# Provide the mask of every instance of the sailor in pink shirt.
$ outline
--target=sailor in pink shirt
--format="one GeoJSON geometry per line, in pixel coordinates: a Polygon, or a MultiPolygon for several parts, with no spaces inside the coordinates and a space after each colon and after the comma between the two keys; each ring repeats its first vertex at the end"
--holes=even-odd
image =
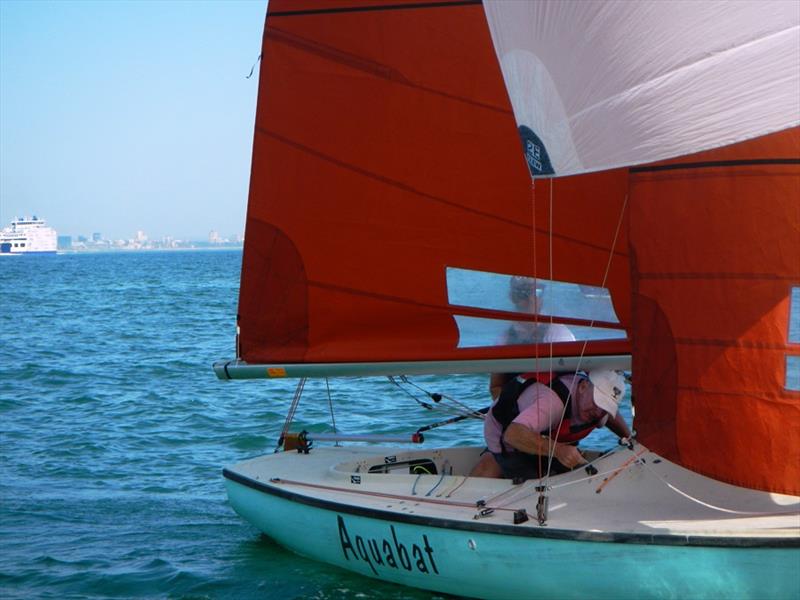
{"type": "Polygon", "coordinates": [[[581,374],[562,375],[548,385],[539,383],[525,384],[523,375],[516,379],[517,390],[524,386],[522,393],[515,397],[508,395],[516,383],[506,387],[487,415],[483,426],[487,445],[500,467],[504,477],[528,479],[541,477],[546,471],[550,455],[554,456],[549,472],[555,474],[567,471],[586,462],[577,448],[577,442],[596,428],[605,426],[622,438],[630,438],[630,430],[617,409],[626,387],[622,375],[609,369],[590,372],[588,377],[581,374]]]}
{"type": "MultiPolygon", "coordinates": [[[[543,431],[548,430],[552,427],[557,427],[562,415],[564,405],[555,392],[549,387],[540,383],[534,383],[523,392],[517,401],[521,414],[513,421],[524,425],[534,431],[543,431]]],[[[490,410],[487,414],[484,423],[484,434],[488,449],[493,453],[501,453],[503,449],[501,443],[502,427],[490,410]]],[[[561,378],[572,391],[574,376],[569,375],[561,378]]]]}

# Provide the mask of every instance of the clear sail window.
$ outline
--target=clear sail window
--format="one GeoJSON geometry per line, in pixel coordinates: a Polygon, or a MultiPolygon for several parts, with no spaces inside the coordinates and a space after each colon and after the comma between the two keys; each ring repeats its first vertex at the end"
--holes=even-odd
{"type": "Polygon", "coordinates": [[[479,347],[539,343],[553,343],[573,341],[625,339],[627,335],[625,330],[600,327],[579,326],[545,322],[535,322],[492,319],[454,315],[459,331],[459,347],[479,347]]]}
{"type": "Polygon", "coordinates": [[[608,289],[568,282],[454,268],[447,268],[448,299],[451,305],[489,310],[540,315],[539,322],[458,315],[454,317],[458,326],[460,336],[459,347],[471,347],[609,339],[625,339],[626,331],[607,326],[619,322],[608,289]],[[599,322],[600,326],[551,323],[551,317],[555,320],[562,318],[599,322]]]}
{"type": "Polygon", "coordinates": [[[789,343],[800,344],[800,287],[793,287],[790,296],[790,309],[789,324],[788,341],[789,343]]]}
{"type": "MultiPolygon", "coordinates": [[[[788,342],[791,344],[800,344],[800,287],[793,287],[790,296],[790,310],[789,321],[788,342]]],[[[800,391],[800,355],[786,355],[785,388],[791,391],[800,391]]]]}
{"type": "Polygon", "coordinates": [[[609,292],[605,288],[583,285],[575,283],[542,279],[535,279],[511,275],[454,268],[447,268],[448,299],[451,305],[515,312],[531,313],[534,296],[539,315],[601,321],[609,323],[618,323],[609,292]]]}
{"type": "Polygon", "coordinates": [[[788,355],[786,358],[786,382],[785,386],[788,391],[800,391],[800,356],[796,356],[788,355]]]}

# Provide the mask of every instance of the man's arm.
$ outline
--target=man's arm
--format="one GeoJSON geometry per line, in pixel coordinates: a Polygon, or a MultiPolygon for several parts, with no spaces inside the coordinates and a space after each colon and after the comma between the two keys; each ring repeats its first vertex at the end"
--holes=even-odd
{"type": "Polygon", "coordinates": [[[618,411],[614,418],[609,418],[605,426],[621,438],[631,438],[631,432],[627,424],[621,414],[618,411]]]}
{"type": "Polygon", "coordinates": [[[521,452],[543,456],[547,456],[554,445],[553,455],[561,464],[570,469],[586,462],[576,447],[572,445],[555,442],[550,438],[533,431],[529,428],[513,421],[508,427],[503,438],[506,443],[521,452]]]}

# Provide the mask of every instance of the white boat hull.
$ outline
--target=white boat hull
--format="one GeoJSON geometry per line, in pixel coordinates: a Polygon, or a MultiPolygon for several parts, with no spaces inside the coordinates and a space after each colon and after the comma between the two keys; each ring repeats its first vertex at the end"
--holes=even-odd
{"type": "Polygon", "coordinates": [[[57,232],[52,228],[47,226],[44,221],[34,216],[32,219],[26,218],[17,218],[12,221],[11,225],[0,230],[0,256],[11,255],[38,254],[57,254],[57,232]]]}
{"type": "MultiPolygon", "coordinates": [[[[534,482],[512,487],[509,481],[454,476],[366,473],[369,463],[385,458],[371,449],[314,449],[310,455],[284,453],[255,459],[224,471],[230,503],[241,516],[281,544],[299,554],[375,578],[439,592],[482,598],[797,598],[800,593],[800,522],[795,506],[774,507],[778,515],[709,520],[703,506],[696,521],[671,519],[657,524],[640,518],[644,513],[620,504],[619,497],[636,493],[636,485],[651,485],[638,461],[646,455],[651,461],[656,456],[644,451],[621,470],[623,456],[609,457],[595,478],[578,471],[561,477],[572,478],[573,484],[557,488],[559,477],[551,480],[549,524],[541,527],[536,520],[534,482]],[[596,527],[581,526],[587,515],[569,515],[570,509],[582,510],[575,497],[582,495],[602,508],[617,506],[617,512],[596,527]],[[476,499],[494,497],[495,512],[477,519],[476,499]],[[531,520],[514,525],[513,511],[527,506],[531,520]],[[627,512],[631,518],[627,531],[618,525],[627,512]]],[[[459,456],[436,451],[388,455],[399,463],[411,457],[432,456],[440,469],[450,459],[454,468],[466,460],[468,449],[458,449],[459,456]]],[[[741,503],[750,507],[770,495],[745,490],[741,503]]],[[[683,516],[687,506],[673,510],[672,517],[683,516]]]]}

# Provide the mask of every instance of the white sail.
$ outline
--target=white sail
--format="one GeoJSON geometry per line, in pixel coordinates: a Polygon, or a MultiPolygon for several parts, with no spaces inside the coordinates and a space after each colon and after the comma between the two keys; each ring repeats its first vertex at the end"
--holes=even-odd
{"type": "Polygon", "coordinates": [[[576,174],[656,161],[710,149],[792,127],[800,123],[800,1],[658,1],[484,0],[485,11],[517,121],[524,134],[529,165],[534,176],[576,174]]]}

